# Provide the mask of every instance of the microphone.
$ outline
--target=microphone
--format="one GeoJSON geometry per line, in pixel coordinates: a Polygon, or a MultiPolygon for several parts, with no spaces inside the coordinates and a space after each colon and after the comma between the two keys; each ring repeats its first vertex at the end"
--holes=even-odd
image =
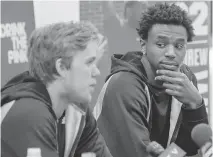
{"type": "MultiPolygon", "coordinates": [[[[148,153],[155,157],[184,157],[186,154],[187,153],[178,146],[174,143],[172,143],[164,150],[162,146],[161,145],[154,141],[148,145],[146,149],[148,153]],[[162,150],[161,148],[162,147],[162,150]]],[[[212,131],[209,125],[203,123],[195,126],[192,130],[191,135],[192,139],[196,144],[200,149],[206,142],[211,141],[212,131]]]]}
{"type": "Polygon", "coordinates": [[[184,157],[186,154],[187,153],[174,143],[170,143],[172,144],[170,145],[166,148],[164,152],[161,153],[159,157],[184,157]]]}
{"type": "Polygon", "coordinates": [[[147,145],[146,150],[151,156],[156,157],[160,155],[164,150],[164,149],[160,144],[155,141],[151,141],[153,142],[150,142],[148,146],[147,145]]]}
{"type": "Polygon", "coordinates": [[[209,125],[205,124],[206,123],[202,123],[197,125],[192,129],[191,136],[192,140],[196,143],[196,145],[200,148],[211,139],[212,135],[212,131],[209,125]]]}
{"type": "Polygon", "coordinates": [[[164,149],[161,145],[154,141],[152,141],[146,148],[147,151],[151,156],[156,157],[184,157],[186,154],[186,152],[184,151],[178,146],[174,143],[173,143],[168,147],[164,150],[164,149]]]}

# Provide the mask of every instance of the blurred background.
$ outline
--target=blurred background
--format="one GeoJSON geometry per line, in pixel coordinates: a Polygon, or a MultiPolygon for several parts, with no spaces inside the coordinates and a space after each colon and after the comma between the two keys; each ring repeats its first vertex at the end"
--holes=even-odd
{"type": "MultiPolygon", "coordinates": [[[[27,46],[27,41],[31,32],[36,28],[49,24],[58,22],[90,20],[108,40],[109,45],[99,65],[101,75],[98,79],[98,84],[94,93],[91,105],[92,108],[95,105],[98,95],[104,83],[106,77],[109,73],[111,64],[110,61],[110,56],[115,53],[122,53],[129,50],[140,50],[140,46],[138,46],[139,39],[135,30],[136,29],[127,28],[123,26],[123,22],[126,18],[130,18],[132,20],[133,24],[136,19],[138,12],[144,10],[148,5],[152,5],[160,2],[150,1],[138,1],[142,4],[142,8],[134,5],[127,1],[57,1],[40,1],[1,1],[1,83],[1,87],[13,76],[26,70],[28,66],[27,63],[28,61],[26,56],[27,46]],[[125,38],[126,34],[129,38],[125,38]]],[[[212,117],[213,94],[212,90],[213,86],[212,76],[213,70],[212,28],[212,12],[213,5],[212,1],[173,1],[178,5],[187,11],[189,15],[192,19],[196,37],[192,43],[188,44],[186,57],[184,62],[193,70],[198,80],[198,87],[200,92],[204,98],[211,124],[213,124],[212,117]]]]}

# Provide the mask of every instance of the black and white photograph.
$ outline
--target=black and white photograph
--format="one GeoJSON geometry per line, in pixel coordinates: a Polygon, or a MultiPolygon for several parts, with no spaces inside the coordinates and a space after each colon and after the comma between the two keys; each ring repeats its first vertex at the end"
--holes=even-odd
{"type": "Polygon", "coordinates": [[[213,1],[189,0],[158,1],[148,0],[98,0],[31,0],[19,1],[1,0],[1,34],[1,115],[0,132],[1,144],[0,153],[2,157],[213,157],[212,139],[213,117],[213,1]]]}

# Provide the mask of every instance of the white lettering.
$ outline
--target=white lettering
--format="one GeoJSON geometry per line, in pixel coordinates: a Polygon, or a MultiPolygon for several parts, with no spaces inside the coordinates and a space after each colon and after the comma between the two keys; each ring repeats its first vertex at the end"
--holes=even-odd
{"type": "Polygon", "coordinates": [[[28,62],[27,55],[27,35],[25,29],[25,22],[18,22],[16,23],[11,23],[1,24],[1,38],[11,38],[12,43],[12,47],[13,49],[8,51],[8,63],[11,64],[15,64],[28,62]]]}
{"type": "Polygon", "coordinates": [[[9,50],[8,53],[8,63],[10,64],[14,63],[15,64],[28,62],[27,55],[27,51],[25,50],[18,50],[20,51],[16,50],[9,50]]]}
{"type": "Polygon", "coordinates": [[[13,52],[14,51],[10,50],[8,52],[8,63],[11,64],[12,64],[13,56],[13,52]]]}
{"type": "Polygon", "coordinates": [[[195,35],[198,36],[207,36],[208,34],[208,25],[204,22],[207,20],[208,16],[208,4],[205,2],[192,2],[191,5],[188,5],[184,2],[176,2],[176,5],[180,6],[183,9],[190,15],[188,16],[192,16],[194,17],[192,22],[193,22],[192,24],[195,30],[194,31],[195,35]]]}
{"type": "Polygon", "coordinates": [[[203,48],[205,49],[201,49],[200,53],[199,51],[200,57],[200,61],[201,65],[207,65],[208,61],[207,58],[208,60],[208,48],[203,48]]]}
{"type": "Polygon", "coordinates": [[[11,37],[12,42],[13,44],[13,48],[14,50],[19,49],[27,49],[27,41],[26,36],[19,36],[21,37],[17,36],[13,36],[15,37],[11,37]]]}
{"type": "Polygon", "coordinates": [[[202,66],[207,65],[208,61],[208,48],[196,48],[194,49],[188,49],[186,53],[186,55],[184,61],[185,64],[191,67],[202,66]]]}
{"type": "Polygon", "coordinates": [[[13,50],[19,49],[18,44],[19,43],[17,43],[19,39],[18,38],[20,37],[15,36],[13,37],[11,37],[13,48],[13,50]]]}
{"type": "Polygon", "coordinates": [[[202,50],[200,49],[195,49],[194,52],[194,66],[199,66],[200,57],[199,56],[199,52],[202,50]]]}
{"type": "Polygon", "coordinates": [[[25,26],[25,22],[19,22],[17,23],[11,23],[1,24],[1,38],[11,37],[16,36],[26,36],[25,26]]]}

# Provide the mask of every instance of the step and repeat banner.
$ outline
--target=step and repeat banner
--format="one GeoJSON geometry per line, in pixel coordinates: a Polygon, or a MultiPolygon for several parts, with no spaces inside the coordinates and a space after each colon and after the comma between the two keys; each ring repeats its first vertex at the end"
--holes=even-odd
{"type": "MultiPolygon", "coordinates": [[[[1,56],[1,87],[12,77],[28,68],[27,52],[27,41],[31,32],[32,32],[35,27],[35,22],[37,20],[38,27],[43,26],[45,21],[49,20],[49,21],[44,24],[55,22],[56,17],[61,22],[61,17],[54,16],[50,9],[55,10],[58,5],[55,3],[51,5],[46,4],[46,8],[40,9],[41,5],[36,3],[33,6],[33,1],[2,1],[1,4],[1,56]],[[37,10],[37,16],[35,21],[34,13],[34,7],[37,6],[36,12],[37,10]]],[[[195,29],[195,36],[194,41],[188,44],[186,57],[184,62],[193,70],[198,80],[198,87],[200,92],[204,98],[205,102],[208,108],[209,100],[208,98],[209,94],[209,65],[208,61],[209,51],[209,40],[211,23],[210,12],[212,2],[200,1],[183,1],[174,3],[186,10],[193,21],[193,25],[195,29]]],[[[101,5],[103,17],[98,23],[102,22],[104,34],[108,39],[109,43],[109,53],[103,57],[101,67],[101,74],[100,82],[93,96],[93,104],[95,104],[98,95],[104,83],[105,78],[108,74],[110,70],[110,55],[117,52],[124,53],[129,50],[140,50],[139,38],[136,31],[128,28],[121,29],[120,25],[124,22],[118,18],[124,15],[124,4],[121,5],[122,1],[116,1],[114,8],[110,12],[110,6],[107,1],[103,1],[101,5]],[[112,13],[116,14],[112,19],[112,13]],[[117,6],[117,12],[115,11],[117,6]]],[[[74,17],[67,16],[70,9],[59,6],[63,13],[59,16],[67,17],[66,21],[72,20],[74,17]]],[[[78,20],[79,18],[79,3],[75,3],[78,7],[78,20]]],[[[143,9],[139,7],[134,9],[143,9]]],[[[42,4],[43,8],[44,4],[42,4]]]]}
{"type": "Polygon", "coordinates": [[[1,1],[1,35],[0,33],[1,39],[1,87],[10,79],[17,74],[24,71],[28,69],[27,50],[27,42],[30,35],[32,31],[36,28],[44,26],[48,24],[59,22],[75,21],[79,21],[79,1],[72,2],[74,1],[12,1],[1,1]]]}
{"type": "Polygon", "coordinates": [[[10,79],[17,74],[27,69],[28,68],[27,49],[27,41],[31,32],[34,30],[35,26],[33,3],[32,1],[2,1],[1,4],[1,35],[0,33],[1,39],[1,87],[10,79]]]}
{"type": "Polygon", "coordinates": [[[187,46],[187,51],[186,56],[184,62],[186,64],[190,67],[195,74],[198,82],[198,88],[204,99],[204,100],[209,112],[209,106],[208,108],[209,100],[208,98],[209,94],[209,50],[211,43],[210,45],[209,36],[211,35],[210,31],[211,27],[210,10],[210,2],[204,1],[195,2],[191,1],[185,1],[183,2],[176,2],[177,6],[178,5],[187,11],[193,22],[194,31],[195,35],[194,41],[190,42],[187,46]]]}

